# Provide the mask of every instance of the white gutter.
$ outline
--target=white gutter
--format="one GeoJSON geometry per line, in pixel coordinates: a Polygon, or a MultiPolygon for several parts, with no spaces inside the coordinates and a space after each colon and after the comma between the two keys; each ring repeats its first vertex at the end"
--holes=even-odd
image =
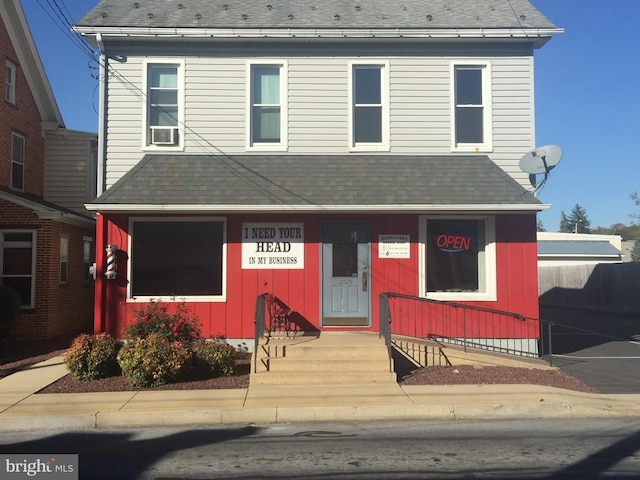
{"type": "Polygon", "coordinates": [[[385,213],[412,212],[484,212],[498,212],[502,213],[515,212],[542,211],[549,208],[550,204],[524,204],[520,205],[502,204],[424,205],[409,204],[405,205],[400,204],[394,205],[219,205],[187,205],[183,204],[175,205],[167,204],[163,205],[143,204],[138,205],[130,204],[85,204],[85,208],[90,211],[113,212],[229,212],[237,213],[246,212],[262,212],[285,213],[295,212],[306,213],[338,212],[342,213],[351,212],[385,213]]]}
{"type": "Polygon", "coordinates": [[[442,29],[416,28],[375,29],[347,28],[315,28],[209,28],[171,27],[81,27],[75,26],[73,30],[83,35],[101,35],[105,37],[158,37],[181,38],[432,38],[436,39],[475,38],[540,38],[563,33],[563,28],[489,28],[467,29],[456,28],[442,29]]]}
{"type": "Polygon", "coordinates": [[[96,39],[100,54],[99,65],[99,100],[98,133],[97,172],[96,184],[97,196],[100,196],[105,190],[106,139],[106,135],[105,124],[106,124],[104,107],[106,100],[106,78],[108,67],[108,60],[105,53],[104,44],[102,39],[102,35],[98,32],[96,39]]]}

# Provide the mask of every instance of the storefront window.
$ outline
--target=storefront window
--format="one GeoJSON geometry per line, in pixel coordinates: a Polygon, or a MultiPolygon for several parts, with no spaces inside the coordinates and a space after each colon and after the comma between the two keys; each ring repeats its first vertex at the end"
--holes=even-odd
{"type": "Polygon", "coordinates": [[[181,298],[195,296],[221,296],[223,292],[224,221],[166,221],[134,221],[131,245],[131,296],[136,297],[172,297],[181,298]]]}
{"type": "Polygon", "coordinates": [[[427,296],[446,299],[460,299],[483,295],[492,294],[495,290],[495,260],[493,240],[493,221],[483,217],[479,218],[430,218],[423,221],[424,257],[424,291],[427,296]]]}

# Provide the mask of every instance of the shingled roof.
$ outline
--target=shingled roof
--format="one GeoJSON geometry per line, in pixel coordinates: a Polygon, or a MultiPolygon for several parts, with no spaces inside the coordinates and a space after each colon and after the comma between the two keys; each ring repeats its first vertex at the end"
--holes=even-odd
{"type": "Polygon", "coordinates": [[[385,0],[360,0],[354,1],[332,0],[101,0],[87,15],[77,22],[76,28],[85,33],[90,33],[90,28],[101,30],[108,28],[160,29],[164,28],[193,29],[367,29],[512,29],[520,33],[537,29],[556,30],[550,33],[558,33],[559,29],[527,0],[405,0],[396,2],[385,0]]]}
{"type": "Polygon", "coordinates": [[[490,210],[542,210],[544,206],[486,156],[414,156],[328,155],[307,156],[289,155],[247,155],[235,156],[213,155],[158,155],[145,155],[139,163],[96,200],[88,209],[101,211],[170,210],[248,211],[371,211],[490,210]]]}

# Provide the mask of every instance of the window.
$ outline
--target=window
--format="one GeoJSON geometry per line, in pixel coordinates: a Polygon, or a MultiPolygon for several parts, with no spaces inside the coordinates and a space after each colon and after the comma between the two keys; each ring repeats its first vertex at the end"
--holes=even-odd
{"type": "Polygon", "coordinates": [[[352,88],[351,139],[351,145],[356,148],[360,147],[365,150],[375,149],[388,144],[387,135],[387,118],[386,107],[387,101],[386,96],[387,88],[386,73],[387,69],[385,65],[363,65],[357,64],[352,66],[352,77],[351,82],[352,88]]]}
{"type": "Polygon", "coordinates": [[[284,100],[285,95],[284,88],[285,82],[283,77],[285,69],[283,64],[250,65],[250,110],[249,114],[250,120],[249,134],[250,142],[249,147],[270,148],[282,149],[285,145],[285,123],[286,116],[284,100]]]}
{"type": "MultiPolygon", "coordinates": [[[[204,300],[222,298],[224,294],[225,223],[221,220],[191,219],[171,219],[153,220],[141,219],[132,223],[130,293],[131,297],[166,298],[180,298],[199,297],[204,300]]],[[[200,298],[189,298],[196,301],[200,298]]]]}
{"type": "Polygon", "coordinates": [[[181,93],[183,89],[181,75],[182,65],[178,63],[148,63],[147,68],[147,121],[146,144],[164,148],[180,144],[179,132],[182,121],[182,110],[181,93]]]}
{"type": "Polygon", "coordinates": [[[21,299],[23,307],[34,308],[35,291],[35,236],[35,232],[29,231],[0,231],[0,284],[7,285],[11,287],[17,291],[21,299]]]}
{"type": "Polygon", "coordinates": [[[493,217],[455,217],[453,218],[425,218],[421,219],[422,278],[424,295],[430,298],[458,300],[470,299],[483,300],[495,300],[495,254],[493,217]]]}
{"type": "Polygon", "coordinates": [[[5,99],[12,104],[16,104],[16,66],[12,63],[7,61],[6,65],[5,86],[5,99]]]}
{"type": "Polygon", "coordinates": [[[91,258],[91,250],[93,239],[89,237],[83,237],[83,281],[86,283],[92,280],[90,269],[92,265],[91,258]]]}
{"type": "Polygon", "coordinates": [[[68,271],[69,273],[69,238],[61,237],[60,240],[60,274],[59,278],[60,284],[67,284],[69,280],[68,271]]]}
{"type": "Polygon", "coordinates": [[[472,151],[486,151],[491,149],[491,102],[489,82],[490,78],[489,65],[455,65],[453,69],[453,92],[454,142],[453,149],[472,151]]]}
{"type": "Polygon", "coordinates": [[[12,136],[12,149],[11,156],[12,160],[11,169],[11,188],[18,190],[24,190],[25,152],[25,138],[15,133],[12,136]]]}

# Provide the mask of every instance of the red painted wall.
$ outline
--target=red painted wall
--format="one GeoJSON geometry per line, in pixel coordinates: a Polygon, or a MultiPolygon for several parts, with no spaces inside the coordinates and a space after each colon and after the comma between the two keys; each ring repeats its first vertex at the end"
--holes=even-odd
{"type": "MultiPolygon", "coordinates": [[[[201,319],[203,336],[225,336],[229,338],[253,338],[255,298],[265,292],[273,293],[316,328],[320,325],[320,244],[321,226],[323,222],[352,221],[369,222],[371,230],[371,310],[372,330],[377,331],[379,326],[378,295],[384,292],[396,292],[415,296],[419,295],[418,260],[419,219],[417,215],[285,215],[227,215],[227,259],[226,302],[189,302],[188,307],[201,319]],[[242,222],[304,222],[305,268],[293,270],[241,269],[242,222]],[[379,258],[377,241],[380,234],[411,235],[410,259],[391,259],[379,258]]],[[[535,215],[513,215],[496,216],[497,302],[472,302],[483,307],[510,311],[531,317],[538,317],[536,224],[535,215]]],[[[121,335],[123,326],[131,321],[131,308],[141,303],[126,302],[128,231],[128,217],[124,215],[98,215],[97,243],[98,279],[96,283],[96,315],[95,330],[121,335]],[[105,247],[107,243],[115,244],[121,249],[118,253],[118,278],[112,281],[104,279],[105,247]]],[[[533,337],[537,336],[536,332],[530,331],[533,337]]]]}

